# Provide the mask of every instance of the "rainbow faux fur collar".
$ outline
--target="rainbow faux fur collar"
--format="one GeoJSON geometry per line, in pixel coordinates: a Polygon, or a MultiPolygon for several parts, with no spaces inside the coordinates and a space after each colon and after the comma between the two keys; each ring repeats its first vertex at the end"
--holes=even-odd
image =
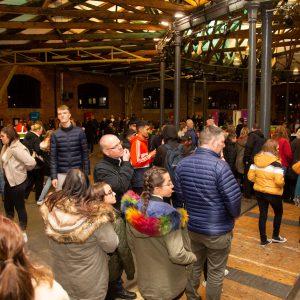
{"type": "Polygon", "coordinates": [[[185,227],[188,220],[188,215],[186,210],[181,208],[177,210],[172,207],[168,204],[163,202],[153,202],[150,200],[148,208],[152,205],[151,214],[152,215],[148,215],[149,209],[147,211],[147,215],[145,215],[140,211],[143,206],[143,201],[139,199],[139,196],[132,191],[129,191],[123,195],[121,202],[121,211],[125,214],[126,220],[135,229],[141,233],[151,236],[163,236],[177,229],[185,227]]]}

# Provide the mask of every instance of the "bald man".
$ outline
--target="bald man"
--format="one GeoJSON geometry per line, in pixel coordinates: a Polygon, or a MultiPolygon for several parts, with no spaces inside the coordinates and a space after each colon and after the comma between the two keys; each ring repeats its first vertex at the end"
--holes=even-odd
{"type": "Polygon", "coordinates": [[[117,136],[111,134],[107,134],[101,137],[99,142],[100,148],[104,155],[103,159],[98,162],[95,166],[94,171],[94,181],[97,182],[104,181],[110,185],[112,189],[116,194],[116,199],[117,203],[115,205],[118,210],[120,207],[120,203],[122,195],[130,188],[130,182],[133,175],[133,169],[130,163],[130,154],[128,149],[124,149],[121,142],[117,136]]]}

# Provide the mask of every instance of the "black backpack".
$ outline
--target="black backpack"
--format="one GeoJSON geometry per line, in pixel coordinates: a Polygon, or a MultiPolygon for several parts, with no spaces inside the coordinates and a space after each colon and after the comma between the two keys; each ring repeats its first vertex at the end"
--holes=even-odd
{"type": "Polygon", "coordinates": [[[175,148],[172,148],[170,145],[166,144],[164,144],[165,147],[167,151],[166,154],[164,163],[164,167],[168,170],[172,181],[174,185],[175,181],[175,170],[179,162],[183,157],[183,146],[184,145],[180,144],[175,148]]]}

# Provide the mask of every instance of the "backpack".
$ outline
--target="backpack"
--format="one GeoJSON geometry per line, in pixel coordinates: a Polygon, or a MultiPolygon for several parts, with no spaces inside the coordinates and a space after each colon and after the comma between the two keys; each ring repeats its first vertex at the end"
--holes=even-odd
{"type": "Polygon", "coordinates": [[[172,181],[174,185],[175,181],[175,171],[177,166],[179,162],[183,157],[183,146],[184,145],[180,144],[175,148],[172,148],[170,145],[166,144],[164,145],[167,151],[166,154],[164,163],[164,167],[168,170],[172,181]]]}

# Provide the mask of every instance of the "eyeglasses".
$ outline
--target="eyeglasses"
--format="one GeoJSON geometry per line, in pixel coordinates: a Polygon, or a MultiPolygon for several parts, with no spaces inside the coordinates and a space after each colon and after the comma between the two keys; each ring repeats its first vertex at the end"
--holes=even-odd
{"type": "Polygon", "coordinates": [[[115,146],[108,148],[105,149],[108,150],[113,150],[117,149],[121,146],[122,148],[122,144],[120,140],[115,146]]]}
{"type": "Polygon", "coordinates": [[[111,190],[109,191],[103,195],[107,196],[111,195],[115,196],[117,194],[111,190]]]}

